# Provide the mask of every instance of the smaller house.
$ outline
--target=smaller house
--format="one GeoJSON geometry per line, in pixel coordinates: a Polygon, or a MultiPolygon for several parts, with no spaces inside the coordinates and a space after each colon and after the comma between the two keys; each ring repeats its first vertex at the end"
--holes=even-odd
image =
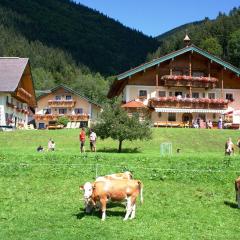
{"type": "Polygon", "coordinates": [[[75,128],[84,127],[90,127],[91,122],[95,121],[102,108],[96,103],[81,95],[77,92],[63,85],[60,85],[41,95],[37,99],[37,107],[35,110],[35,114],[34,116],[37,128],[40,129],[48,128],[48,127],[56,125],[57,121],[59,117],[64,116],[68,118],[70,123],[71,121],[75,128]]]}
{"type": "Polygon", "coordinates": [[[36,106],[36,100],[33,82],[29,60],[28,58],[8,57],[1,57],[0,60],[0,126],[3,128],[22,127],[28,123],[29,119],[29,111],[34,109],[36,106]]]}

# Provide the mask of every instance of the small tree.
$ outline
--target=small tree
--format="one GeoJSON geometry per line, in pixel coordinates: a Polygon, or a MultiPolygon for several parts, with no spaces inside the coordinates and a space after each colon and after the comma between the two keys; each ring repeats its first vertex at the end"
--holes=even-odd
{"type": "Polygon", "coordinates": [[[66,126],[69,121],[70,120],[66,117],[64,116],[62,116],[58,118],[57,123],[58,124],[66,126]]]}
{"type": "Polygon", "coordinates": [[[118,152],[121,152],[122,148],[122,144],[124,140],[130,140],[130,141],[139,139],[140,140],[146,139],[150,139],[152,132],[150,128],[150,121],[139,121],[139,117],[138,114],[135,114],[131,117],[129,117],[126,111],[122,108],[121,108],[120,104],[115,103],[110,105],[106,105],[106,106],[101,114],[99,119],[97,123],[94,128],[97,134],[101,139],[105,139],[109,137],[115,140],[118,140],[119,142],[118,152]]]}

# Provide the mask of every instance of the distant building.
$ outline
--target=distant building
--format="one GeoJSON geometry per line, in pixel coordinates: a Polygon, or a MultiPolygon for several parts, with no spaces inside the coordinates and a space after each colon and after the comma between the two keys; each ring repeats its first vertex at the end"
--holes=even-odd
{"type": "Polygon", "coordinates": [[[79,123],[78,126],[81,127],[85,127],[90,126],[90,123],[96,119],[101,110],[100,106],[87,98],[82,96],[77,92],[63,85],[60,85],[41,95],[37,99],[37,107],[35,111],[36,114],[34,116],[37,128],[42,129],[47,127],[50,125],[54,125],[57,121],[59,117],[64,116],[68,118],[72,122],[79,123]]]}
{"type": "Polygon", "coordinates": [[[140,118],[144,115],[149,116],[155,126],[168,126],[183,126],[189,123],[190,125],[197,120],[201,120],[205,122],[209,120],[216,124],[219,118],[229,110],[233,110],[240,109],[240,69],[201,49],[193,45],[189,45],[190,38],[185,38],[186,46],[183,48],[129,70],[117,76],[110,89],[108,95],[109,99],[116,96],[122,96],[123,106],[131,115],[135,112],[140,113],[140,118]]]}
{"type": "Polygon", "coordinates": [[[26,58],[8,57],[1,57],[0,60],[0,126],[3,127],[15,127],[22,126],[28,123],[29,113],[30,108],[34,109],[36,106],[36,100],[34,88],[29,61],[30,60],[26,58]]]}

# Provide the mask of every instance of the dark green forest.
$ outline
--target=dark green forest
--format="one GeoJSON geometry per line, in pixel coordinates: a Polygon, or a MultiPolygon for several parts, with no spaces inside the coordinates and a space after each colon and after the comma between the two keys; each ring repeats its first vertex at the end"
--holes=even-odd
{"type": "Polygon", "coordinates": [[[215,55],[220,57],[236,66],[240,67],[240,8],[233,8],[228,14],[220,12],[218,16],[215,20],[210,20],[206,18],[202,21],[192,23],[183,25],[157,37],[160,45],[156,52],[148,55],[147,60],[159,57],[173,51],[184,47],[183,40],[186,30],[191,39],[191,42],[195,45],[215,55]]]}
{"type": "Polygon", "coordinates": [[[48,46],[61,49],[69,53],[76,62],[86,65],[94,72],[99,72],[104,75],[115,75],[132,67],[142,63],[145,59],[148,52],[156,51],[158,44],[156,39],[149,37],[140,32],[124,26],[120,23],[96,11],[82,5],[68,0],[1,0],[0,5],[3,9],[12,10],[12,18],[8,20],[6,14],[3,20],[6,27],[12,27],[24,36],[31,41],[39,41],[48,46]],[[16,18],[16,14],[21,16],[16,18]]]}

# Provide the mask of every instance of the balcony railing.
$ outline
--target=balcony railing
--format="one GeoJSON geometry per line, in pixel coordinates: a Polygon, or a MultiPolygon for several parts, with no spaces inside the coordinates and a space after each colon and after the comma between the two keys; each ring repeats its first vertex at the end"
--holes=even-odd
{"type": "Polygon", "coordinates": [[[71,107],[71,108],[75,106],[76,101],[72,100],[49,100],[48,103],[49,107],[71,107]]]}
{"type": "Polygon", "coordinates": [[[182,75],[165,75],[161,77],[161,78],[164,83],[164,86],[171,86],[184,87],[203,88],[215,88],[218,81],[218,79],[213,77],[198,77],[182,75]]]}
{"type": "Polygon", "coordinates": [[[6,106],[11,108],[15,110],[17,110],[15,111],[21,113],[25,114],[29,114],[29,111],[28,110],[23,108],[17,107],[17,105],[14,105],[14,104],[10,102],[6,102],[6,106]]]}
{"type": "Polygon", "coordinates": [[[57,121],[59,117],[65,116],[66,117],[71,121],[88,121],[89,119],[89,115],[87,114],[78,114],[72,115],[56,114],[35,114],[34,116],[35,120],[40,121],[57,121]]]}
{"type": "Polygon", "coordinates": [[[25,102],[29,103],[31,100],[33,96],[24,89],[22,88],[18,88],[16,94],[17,97],[21,99],[25,102]]]}
{"type": "Polygon", "coordinates": [[[161,97],[159,98],[153,98],[149,99],[149,107],[156,108],[156,107],[167,108],[182,108],[201,109],[227,109],[229,100],[219,99],[197,98],[187,98],[167,97],[161,97]]]}

